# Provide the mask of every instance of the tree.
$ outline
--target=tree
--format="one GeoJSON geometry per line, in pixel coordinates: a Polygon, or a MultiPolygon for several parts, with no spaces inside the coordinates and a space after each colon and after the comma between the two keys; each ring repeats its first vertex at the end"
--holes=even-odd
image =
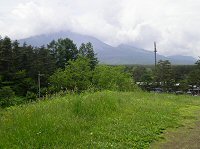
{"type": "Polygon", "coordinates": [[[63,89],[66,90],[76,90],[80,91],[88,89],[89,85],[91,84],[90,79],[92,76],[92,71],[90,70],[89,61],[88,59],[81,57],[77,58],[79,59],[74,60],[70,60],[66,66],[64,70],[60,69],[57,70],[50,78],[51,85],[57,90],[55,91],[59,91],[63,89]]]}
{"type": "Polygon", "coordinates": [[[51,53],[54,57],[56,60],[56,64],[58,68],[60,68],[64,69],[66,64],[68,64],[69,59],[70,60],[74,60],[77,59],[78,53],[77,47],[76,46],[73,42],[73,41],[67,38],[65,39],[59,39],[56,41],[53,40],[48,46],[48,48],[51,52],[51,53]]]}
{"type": "Polygon", "coordinates": [[[151,88],[150,83],[152,83],[153,79],[152,72],[146,68],[142,66],[137,66],[133,71],[133,77],[135,81],[135,82],[139,82],[140,87],[145,90],[149,90],[150,92],[151,88]]]}
{"type": "Polygon", "coordinates": [[[27,46],[25,43],[23,46],[18,49],[20,50],[15,51],[18,53],[14,54],[20,56],[16,59],[18,59],[18,62],[17,71],[25,70],[30,77],[34,78],[36,74],[35,73],[35,68],[33,67],[35,63],[37,57],[34,51],[34,47],[30,46],[31,45],[27,46]]]}
{"type": "Polygon", "coordinates": [[[0,88],[0,105],[1,107],[5,107],[10,106],[14,104],[14,100],[13,100],[15,95],[14,91],[10,88],[12,87],[7,86],[3,86],[5,87],[0,88]]]}
{"type": "Polygon", "coordinates": [[[189,84],[193,86],[193,85],[197,85],[200,86],[200,59],[196,61],[198,62],[195,63],[195,68],[194,66],[193,72],[192,70],[188,77],[188,80],[189,84]]]}
{"type": "Polygon", "coordinates": [[[4,37],[6,38],[0,40],[0,75],[3,75],[5,80],[9,80],[11,76],[11,74],[10,74],[13,70],[12,71],[13,67],[13,61],[12,56],[13,58],[12,46],[11,39],[7,37],[4,37]]]}
{"type": "Polygon", "coordinates": [[[99,65],[95,68],[93,76],[93,85],[99,90],[105,90],[103,89],[113,90],[128,91],[132,90],[134,86],[132,85],[133,81],[130,74],[125,72],[124,69],[126,68],[119,66],[111,66],[103,65],[99,65]]]}
{"type": "Polygon", "coordinates": [[[161,82],[161,87],[162,85],[163,89],[167,91],[174,86],[174,82],[172,69],[171,64],[168,60],[160,60],[157,65],[155,74],[155,78],[157,82],[161,82]]]}
{"type": "Polygon", "coordinates": [[[89,59],[90,63],[89,61],[90,64],[90,67],[93,71],[98,63],[98,62],[95,52],[94,54],[94,50],[92,44],[90,42],[85,44],[83,43],[82,43],[79,49],[79,55],[80,55],[88,59],[89,59]]]}
{"type": "Polygon", "coordinates": [[[200,56],[199,58],[196,62],[195,64],[199,67],[197,68],[200,68],[200,56]]]}
{"type": "Polygon", "coordinates": [[[172,67],[174,74],[174,76],[175,82],[179,83],[181,82],[179,81],[186,80],[190,72],[194,70],[194,66],[192,65],[176,65],[172,67]]]}
{"type": "Polygon", "coordinates": [[[22,71],[19,71],[14,74],[13,81],[14,82],[13,86],[13,90],[14,90],[16,95],[21,96],[26,96],[26,95],[28,91],[34,92],[38,91],[37,90],[36,82],[32,79],[34,78],[28,77],[28,76],[26,71],[24,70],[20,70],[22,71]]]}
{"type": "Polygon", "coordinates": [[[153,78],[152,80],[152,76],[151,71],[147,70],[145,67],[141,66],[137,66],[133,71],[133,77],[136,82],[145,82],[149,83],[152,82],[153,78]]]}
{"type": "Polygon", "coordinates": [[[35,77],[35,81],[36,80],[38,76],[38,72],[42,72],[40,73],[44,74],[41,80],[41,85],[46,86],[47,84],[48,77],[54,73],[56,69],[56,60],[53,56],[48,49],[43,46],[38,48],[35,48],[34,53],[35,51],[35,59],[33,63],[32,72],[32,74],[35,74],[34,79],[35,77]]]}
{"type": "Polygon", "coordinates": [[[13,58],[13,62],[14,72],[18,71],[19,70],[20,60],[20,54],[18,54],[22,51],[21,50],[19,46],[19,43],[16,39],[12,44],[13,58]]]}

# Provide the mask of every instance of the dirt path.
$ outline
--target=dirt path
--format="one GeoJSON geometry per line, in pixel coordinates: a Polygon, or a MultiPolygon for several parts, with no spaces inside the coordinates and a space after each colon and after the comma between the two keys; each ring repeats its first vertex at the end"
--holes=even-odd
{"type": "Polygon", "coordinates": [[[165,133],[164,136],[165,139],[166,137],[166,140],[162,142],[158,141],[158,142],[152,144],[151,148],[154,149],[200,149],[200,118],[197,119],[199,120],[192,125],[187,125],[183,127],[178,128],[178,130],[165,133]]]}

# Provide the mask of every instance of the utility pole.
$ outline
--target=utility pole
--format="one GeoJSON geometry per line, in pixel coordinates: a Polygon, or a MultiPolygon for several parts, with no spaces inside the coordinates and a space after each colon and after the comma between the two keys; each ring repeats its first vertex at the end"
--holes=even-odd
{"type": "Polygon", "coordinates": [[[40,77],[43,76],[44,76],[44,74],[40,74],[40,72],[39,70],[38,77],[38,96],[40,99],[40,92],[41,94],[40,87],[40,77]]]}
{"type": "Polygon", "coordinates": [[[157,54],[156,56],[157,51],[156,42],[154,42],[154,47],[155,59],[155,69],[156,71],[157,60],[157,56],[156,58],[157,54]]]}
{"type": "Polygon", "coordinates": [[[154,82],[157,87],[157,82],[155,81],[157,81],[156,77],[157,73],[157,67],[156,69],[157,65],[157,56],[156,58],[157,54],[156,56],[157,51],[156,42],[154,42],[154,46],[155,60],[155,66],[154,70],[155,68],[154,72],[155,70],[154,77],[154,81],[156,82],[154,82]]]}

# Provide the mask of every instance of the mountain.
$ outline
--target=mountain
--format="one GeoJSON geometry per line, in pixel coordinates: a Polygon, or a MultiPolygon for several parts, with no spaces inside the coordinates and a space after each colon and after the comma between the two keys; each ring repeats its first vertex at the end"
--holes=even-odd
{"type": "MultiPolygon", "coordinates": [[[[104,62],[110,64],[154,64],[154,54],[153,52],[142,49],[141,49],[131,46],[123,44],[122,44],[117,47],[116,47],[114,52],[112,52],[112,54],[104,56],[104,62]]],[[[161,55],[157,55],[158,59],[161,59],[166,60],[167,58],[161,55]]]]}
{"type": "MultiPolygon", "coordinates": [[[[111,46],[101,41],[94,37],[86,35],[83,35],[67,31],[68,32],[62,32],[47,34],[34,36],[24,39],[19,40],[19,41],[22,45],[24,42],[33,46],[39,46],[46,45],[52,41],[52,40],[56,40],[60,38],[71,38],[78,47],[83,43],[91,42],[93,44],[95,52],[97,53],[98,58],[101,63],[110,64],[143,64],[147,65],[150,64],[154,64],[154,52],[135,47],[133,46],[122,44],[116,47],[111,46]]],[[[158,54],[157,57],[158,60],[162,59],[163,60],[171,60],[169,61],[173,63],[171,64],[177,64],[181,65],[185,64],[186,65],[190,64],[194,64],[196,60],[195,58],[188,56],[184,56],[178,55],[167,57],[158,54]]]]}
{"type": "Polygon", "coordinates": [[[168,56],[169,61],[172,63],[180,65],[183,64],[193,64],[198,60],[190,56],[175,55],[173,56],[168,56]]]}

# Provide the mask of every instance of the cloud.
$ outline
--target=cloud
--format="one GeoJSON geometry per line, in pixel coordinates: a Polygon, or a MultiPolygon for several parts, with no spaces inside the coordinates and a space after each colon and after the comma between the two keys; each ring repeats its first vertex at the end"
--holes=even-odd
{"type": "MultiPolygon", "coordinates": [[[[12,38],[16,38],[18,39],[40,34],[55,32],[63,30],[69,30],[75,32],[94,36],[107,43],[116,46],[122,43],[126,43],[150,50],[153,50],[153,42],[157,41],[159,53],[167,55],[178,54],[191,55],[196,57],[200,55],[200,50],[197,48],[200,47],[200,30],[198,29],[200,25],[200,1],[196,0],[184,0],[186,1],[178,0],[174,1],[170,0],[153,0],[149,1],[143,0],[95,0],[39,0],[41,1],[33,0],[17,0],[10,9],[0,14],[0,31],[2,35],[7,35],[12,38]]],[[[1,5],[4,4],[7,9],[11,2],[6,2],[6,0],[2,0],[1,5]]]]}

